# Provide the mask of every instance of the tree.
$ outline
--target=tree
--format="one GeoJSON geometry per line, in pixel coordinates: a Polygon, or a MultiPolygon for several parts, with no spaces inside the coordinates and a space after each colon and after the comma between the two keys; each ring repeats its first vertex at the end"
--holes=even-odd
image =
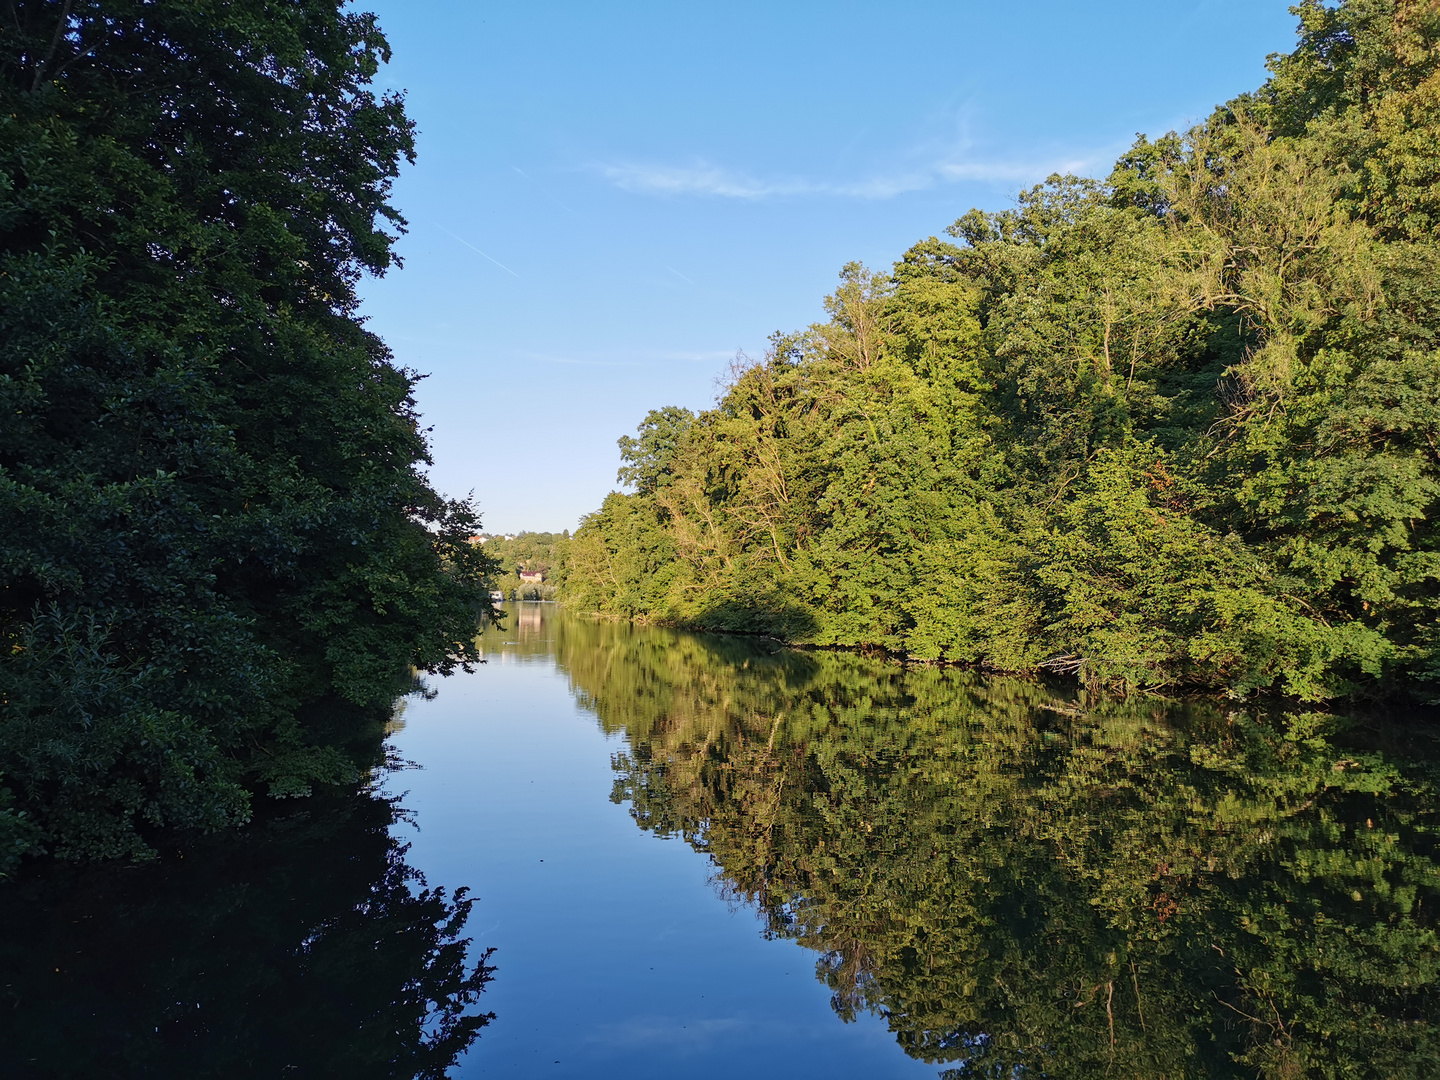
{"type": "Polygon", "coordinates": [[[300,796],[317,783],[349,782],[376,759],[380,715],[411,667],[443,672],[474,659],[473,631],[488,563],[467,541],[477,524],[468,505],[445,501],[425,483],[426,444],[414,411],[415,374],[401,369],[357,315],[356,280],[397,263],[391,247],[403,220],[387,199],[400,163],[413,157],[413,131],[400,99],[368,88],[389,50],[373,18],[334,3],[15,0],[0,26],[0,513],[11,526],[0,539],[1,771],[37,846],[67,856],[145,855],[147,829],[228,827],[247,820],[253,791],[300,796]],[[364,707],[336,727],[339,699],[364,707]]]}
{"type": "Polygon", "coordinates": [[[617,473],[617,482],[634,487],[639,494],[651,494],[668,483],[670,463],[684,434],[694,419],[694,414],[689,410],[675,406],[667,406],[661,409],[650,411],[637,429],[640,438],[623,436],[617,441],[625,464],[617,473]]]}

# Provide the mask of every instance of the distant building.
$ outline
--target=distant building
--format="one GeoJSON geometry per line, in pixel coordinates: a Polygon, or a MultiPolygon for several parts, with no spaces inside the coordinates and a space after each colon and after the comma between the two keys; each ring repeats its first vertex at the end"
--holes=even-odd
{"type": "Polygon", "coordinates": [[[545,572],[542,570],[531,570],[522,568],[518,571],[521,583],[538,584],[544,581],[545,572]]]}

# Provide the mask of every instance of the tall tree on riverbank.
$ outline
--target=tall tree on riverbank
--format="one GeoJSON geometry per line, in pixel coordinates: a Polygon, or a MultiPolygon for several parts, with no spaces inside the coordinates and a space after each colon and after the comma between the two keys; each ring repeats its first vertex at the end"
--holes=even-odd
{"type": "Polygon", "coordinates": [[[357,317],[356,281],[397,263],[391,246],[404,221],[386,200],[400,163],[413,157],[413,131],[400,99],[368,88],[389,49],[374,20],[335,1],[195,3],[184,0],[11,0],[0,23],[0,407],[0,585],[0,771],[13,803],[0,817],[9,851],[35,847],[74,857],[144,854],[146,830],[173,827],[219,828],[245,821],[252,792],[301,795],[316,783],[352,781],[375,757],[380,720],[410,667],[443,672],[474,658],[473,633],[487,561],[466,539],[477,527],[469,506],[441,499],[418,472],[428,455],[411,394],[415,379],[357,317]]]}
{"type": "Polygon", "coordinates": [[[1440,10],[1429,0],[1306,0],[1295,52],[1271,60],[1272,79],[1187,133],[1139,140],[1104,181],[1054,176],[999,214],[972,210],[879,275],[851,264],[827,304],[831,321],[775,341],[764,359],[737,366],[717,407],[693,419],[634,494],[615,494],[576,532],[566,584],[572,600],[601,611],[1019,670],[1049,668],[1110,685],[1276,687],[1309,699],[1394,690],[1432,697],[1440,666],[1440,456],[1440,252],[1436,174],[1440,137],[1440,10]]]}

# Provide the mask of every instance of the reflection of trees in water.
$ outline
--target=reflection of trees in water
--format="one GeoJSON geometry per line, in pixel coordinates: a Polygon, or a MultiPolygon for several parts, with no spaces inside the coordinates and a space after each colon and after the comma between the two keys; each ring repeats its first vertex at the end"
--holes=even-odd
{"type": "Polygon", "coordinates": [[[515,615],[515,621],[517,633],[522,636],[532,636],[542,633],[543,623],[542,609],[537,605],[528,603],[519,603],[515,615]]]}
{"type": "Polygon", "coordinates": [[[492,1017],[473,1010],[491,974],[486,953],[467,963],[468,940],[459,937],[472,902],[463,892],[428,889],[389,830],[398,812],[388,800],[358,795],[347,799],[311,799],[298,809],[150,867],[59,872],[0,891],[0,980],[0,1075],[7,1077],[231,1077],[440,1078],[492,1017]]]}
{"type": "Polygon", "coordinates": [[[553,653],[551,634],[554,626],[561,618],[558,605],[548,602],[512,601],[505,605],[499,624],[487,623],[482,625],[479,642],[482,653],[490,656],[505,655],[528,660],[549,660],[553,653]]]}
{"type": "Polygon", "coordinates": [[[794,939],[819,954],[817,970],[842,1018],[867,1009],[884,1015],[907,1054],[953,1066],[947,1075],[1154,1076],[1426,1076],[1436,1068],[1437,868],[1431,856],[1435,819],[1429,769],[1339,745],[1318,716],[1255,718],[1199,707],[1164,710],[1152,701],[1060,703],[1042,686],[934,668],[905,669],[846,654],[782,652],[765,643],[569,619],[555,631],[561,665],[607,731],[626,733],[629,749],[615,756],[616,792],[643,829],[682,836],[716,861],[721,892],[757,906],[770,934],[794,939]]]}

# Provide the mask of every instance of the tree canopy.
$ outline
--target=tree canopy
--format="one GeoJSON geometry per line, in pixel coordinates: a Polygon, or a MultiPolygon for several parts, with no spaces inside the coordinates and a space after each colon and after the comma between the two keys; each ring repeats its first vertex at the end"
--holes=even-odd
{"type": "Polygon", "coordinates": [[[494,590],[513,600],[553,600],[557,590],[553,582],[561,558],[560,553],[568,542],[569,534],[567,530],[561,533],[523,531],[517,534],[476,537],[476,541],[484,544],[485,555],[494,563],[494,572],[489,582],[494,590]],[[522,571],[542,574],[541,582],[523,582],[520,577],[522,571]]]}
{"type": "Polygon", "coordinates": [[[0,509],[0,696],[6,714],[0,728],[0,860],[29,849],[71,856],[144,855],[157,828],[222,828],[247,820],[253,793],[299,796],[318,783],[351,782],[375,760],[388,703],[411,668],[442,672],[469,661],[489,563],[466,539],[478,527],[469,505],[442,500],[419,471],[429,458],[411,394],[417,375],[402,369],[357,313],[356,281],[398,263],[391,246],[405,222],[387,200],[401,163],[413,158],[413,129],[398,94],[377,94],[369,85],[390,51],[374,19],[334,0],[198,2],[188,0],[11,0],[0,23],[0,509]]]}

